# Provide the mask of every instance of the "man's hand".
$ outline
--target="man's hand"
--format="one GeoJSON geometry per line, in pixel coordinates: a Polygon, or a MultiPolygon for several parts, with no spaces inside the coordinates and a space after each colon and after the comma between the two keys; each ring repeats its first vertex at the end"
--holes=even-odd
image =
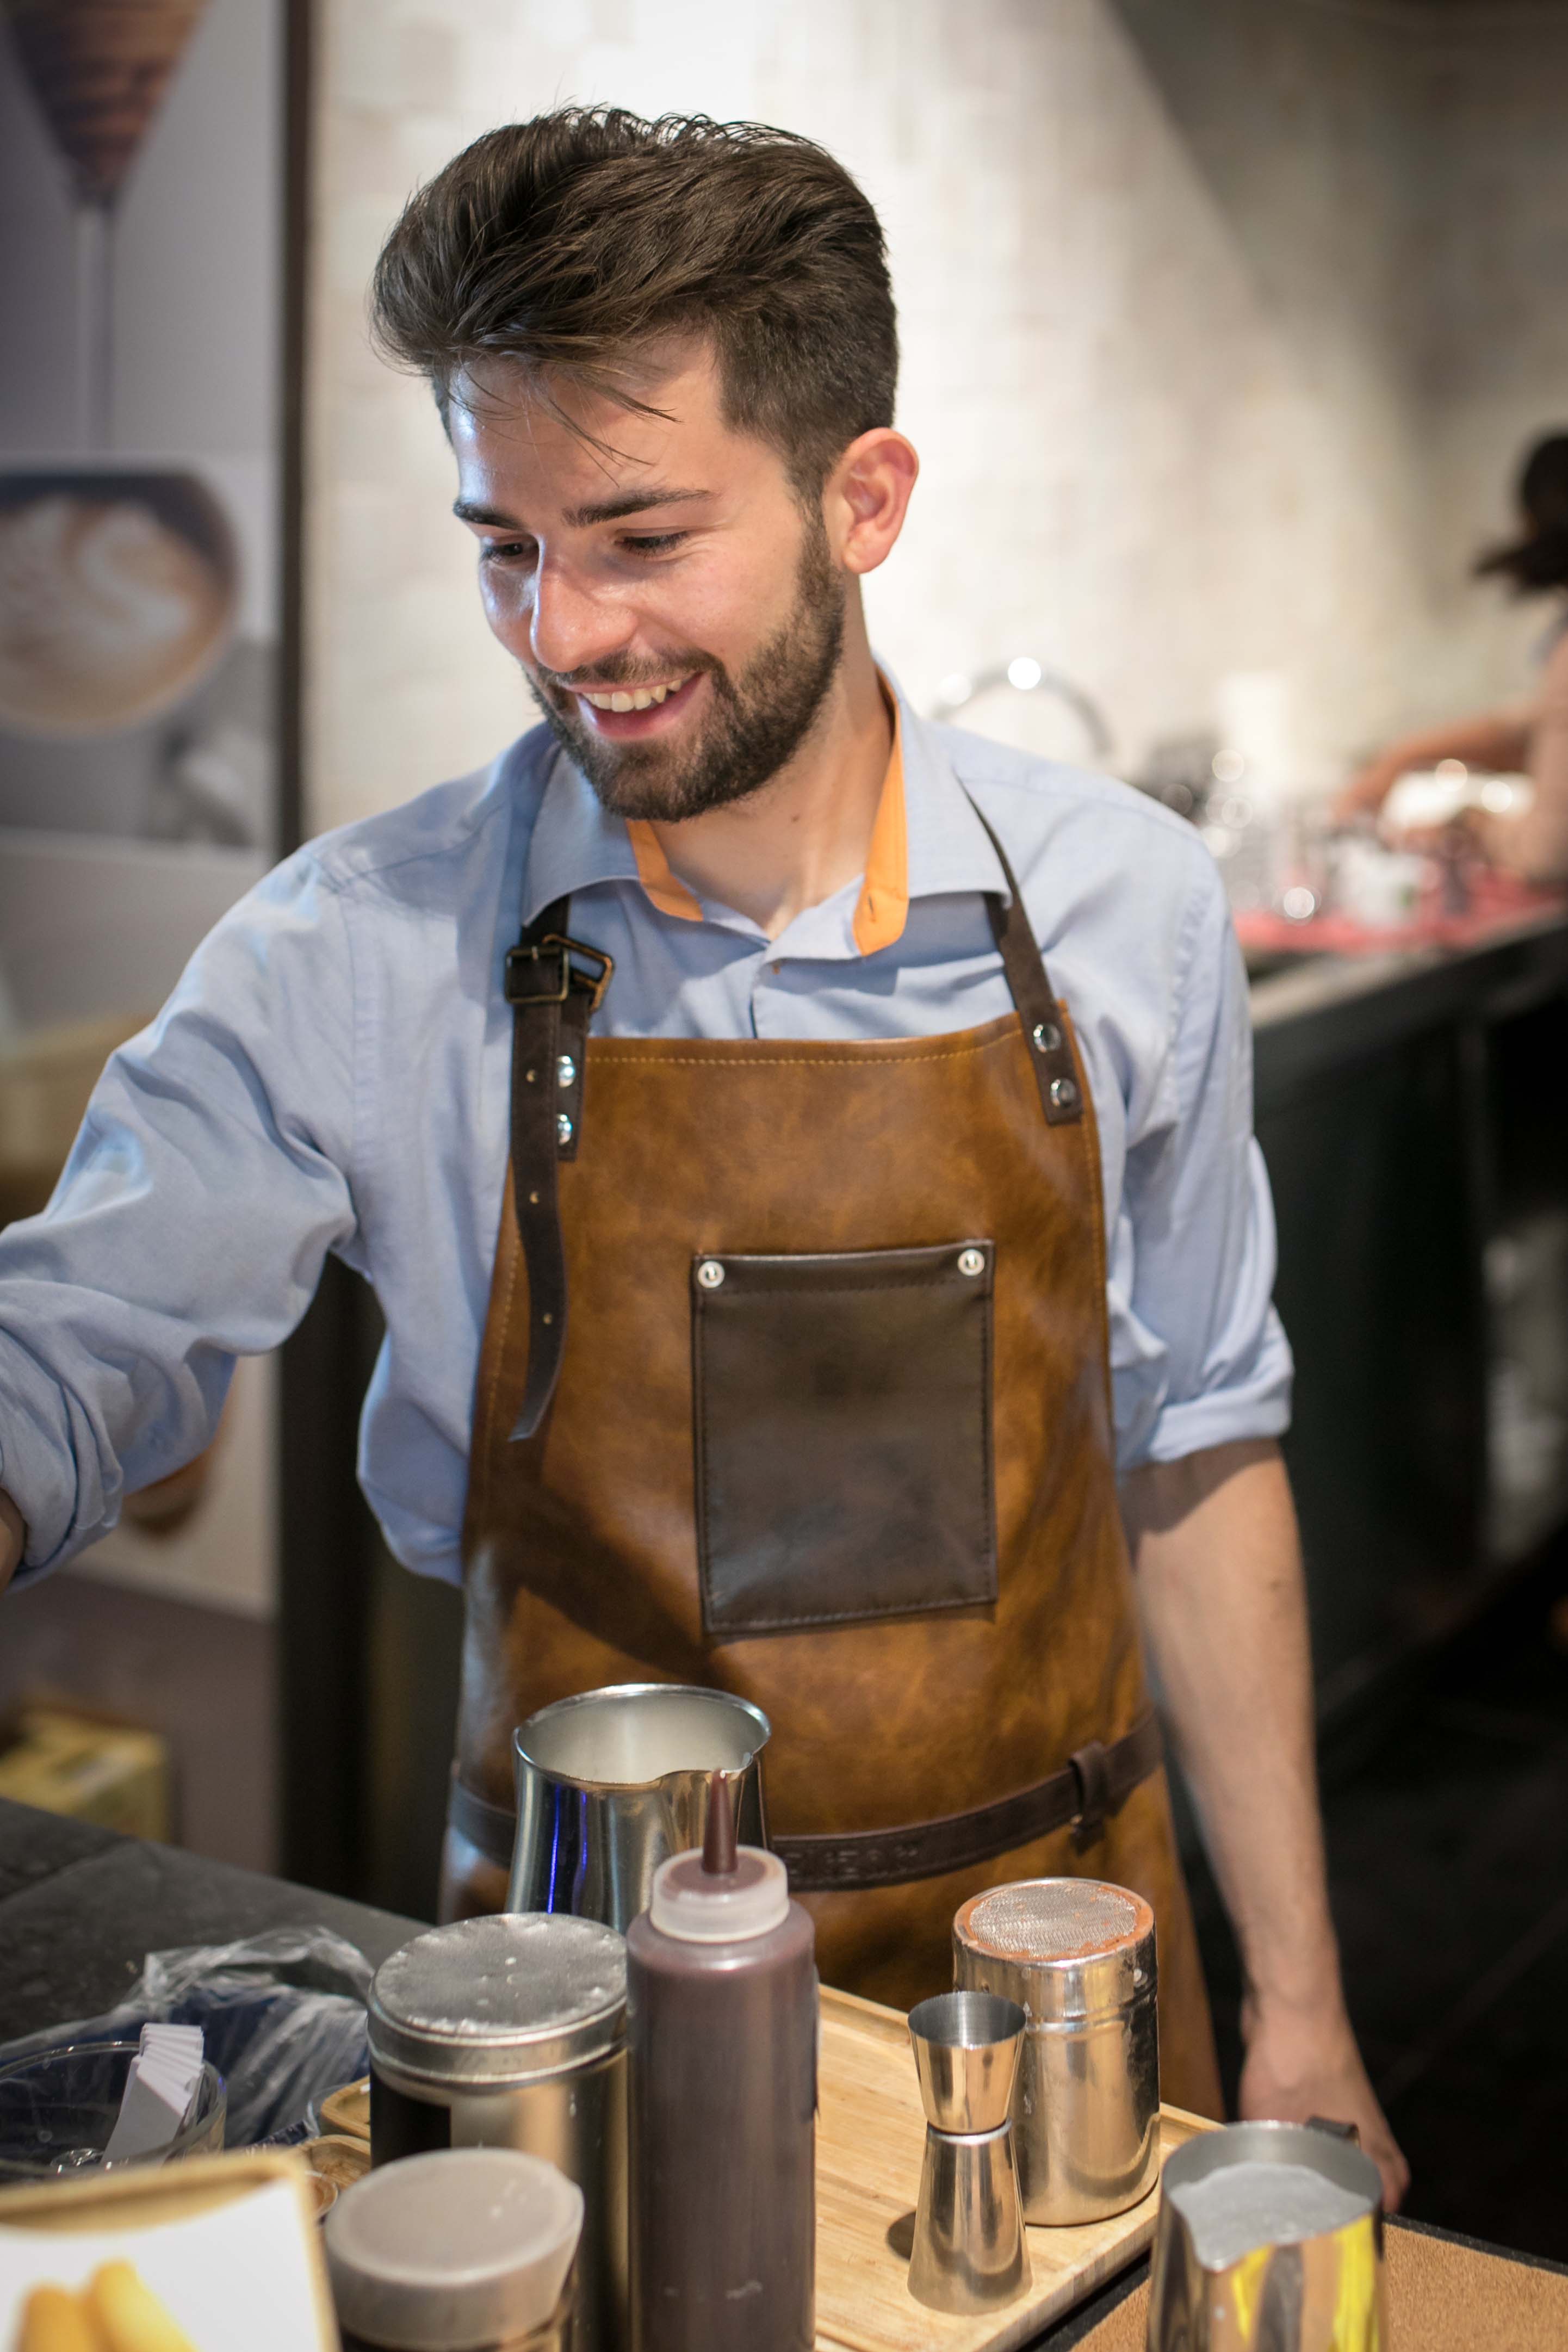
{"type": "Polygon", "coordinates": [[[1336,2000],[1322,2015],[1302,2015],[1282,2009],[1255,2010],[1249,2000],[1242,2013],[1246,2053],[1239,2087],[1239,2105],[1241,2118],[1305,2121],[1316,2116],[1355,2125],[1362,2147],[1378,2166],[1383,2179],[1385,2208],[1396,2210],[1410,2179],[1408,2167],[1396,2142],[1368,2078],[1341,2000],[1336,2000]]]}
{"type": "Polygon", "coordinates": [[[1388,2209],[1396,2208],[1409,2178],[1360,2062],[1343,2001],[1336,1942],[1329,1912],[1315,1777],[1315,1739],[1304,1590],[1293,1508],[1278,1448],[1269,1440],[1233,1444],[1133,1473],[1123,1485],[1123,1509],[1133,1550],[1142,1624],[1161,1688],[1169,1734],[1199,1813],[1211,1862],[1238,1937],[1247,1985],[1241,2024],[1248,2049],[1239,2094],[1243,2116],[1304,2120],[1313,2115],[1354,2123],[1381,2170],[1388,2209]]]}
{"type": "Polygon", "coordinates": [[[25,1547],[26,1528],[20,1514],[8,1494],[0,1488],[0,1592],[5,1590],[21,1559],[25,1547]]]}

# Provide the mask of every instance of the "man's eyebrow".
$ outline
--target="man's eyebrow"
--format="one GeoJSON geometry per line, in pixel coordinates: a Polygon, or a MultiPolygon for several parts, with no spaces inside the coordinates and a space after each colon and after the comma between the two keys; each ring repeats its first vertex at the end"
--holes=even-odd
{"type": "MultiPolygon", "coordinates": [[[[562,518],[570,529],[583,529],[674,504],[708,500],[713,493],[700,489],[674,488],[633,492],[568,510],[562,518]]],[[[525,528],[503,510],[460,499],[452,508],[455,518],[465,523],[517,531],[525,528]]]]}
{"type": "Polygon", "coordinates": [[[514,530],[521,528],[513,518],[499,509],[488,508],[474,502],[459,500],[455,503],[452,510],[456,519],[466,523],[490,526],[514,530]]]}
{"type": "Polygon", "coordinates": [[[637,513],[671,505],[706,500],[711,498],[712,492],[697,489],[673,488],[628,493],[620,497],[588,504],[567,511],[563,518],[569,528],[579,529],[621,520],[637,513]]]}

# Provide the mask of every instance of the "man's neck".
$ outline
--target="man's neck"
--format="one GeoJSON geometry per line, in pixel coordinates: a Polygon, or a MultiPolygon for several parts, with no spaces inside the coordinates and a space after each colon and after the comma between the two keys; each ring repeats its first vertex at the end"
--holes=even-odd
{"type": "Polygon", "coordinates": [[[656,823],[653,829],[674,872],[693,890],[755,920],[770,939],[777,938],[800,913],[832,896],[863,873],[892,748],[892,717],[875,670],[857,599],[847,614],[843,656],[817,720],[795,756],[767,785],[746,800],[678,823],[656,823]]]}

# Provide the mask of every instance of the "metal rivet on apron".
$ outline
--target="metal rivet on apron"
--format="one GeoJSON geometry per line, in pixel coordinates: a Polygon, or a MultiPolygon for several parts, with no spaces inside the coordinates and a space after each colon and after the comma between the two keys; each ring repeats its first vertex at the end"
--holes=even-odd
{"type": "Polygon", "coordinates": [[[956,1263],[959,1271],[967,1276],[977,1276],[985,1271],[986,1261],[982,1251],[970,1247],[959,1253],[956,1263]]]}
{"type": "Polygon", "coordinates": [[[525,1074],[527,1083],[534,1083],[538,1073],[533,1069],[528,1069],[525,1074]]]}
{"type": "Polygon", "coordinates": [[[563,1112],[558,1115],[557,1128],[559,1143],[563,1147],[570,1142],[573,1132],[573,1123],[570,1116],[563,1112]]]}
{"type": "Polygon", "coordinates": [[[563,1054],[558,1059],[557,1067],[558,1082],[560,1087],[569,1088],[574,1084],[577,1073],[575,1061],[570,1055],[563,1054]]]}
{"type": "Polygon", "coordinates": [[[1071,1109],[1078,1104],[1079,1091],[1074,1081],[1069,1078],[1052,1080],[1050,1089],[1051,1099],[1052,1106],[1061,1109],[1071,1109]]]}
{"type": "Polygon", "coordinates": [[[1031,1033],[1032,1042],[1036,1051],[1043,1055],[1049,1055],[1059,1050],[1063,1041],[1061,1030],[1052,1024],[1040,1024],[1035,1025],[1031,1033]]]}
{"type": "Polygon", "coordinates": [[[701,1262],[697,1268],[697,1280],[702,1286],[708,1289],[716,1289],[722,1285],[726,1278],[726,1270],[718,1261],[710,1258],[701,1262]]]}

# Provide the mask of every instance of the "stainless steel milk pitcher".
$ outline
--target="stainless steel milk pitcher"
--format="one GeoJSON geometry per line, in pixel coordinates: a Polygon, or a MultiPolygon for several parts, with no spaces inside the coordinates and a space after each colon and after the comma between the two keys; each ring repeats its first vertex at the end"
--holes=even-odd
{"type": "Polygon", "coordinates": [[[1260,2121],[1200,2135],[1173,2154],[1166,2163],[1153,2263],[1147,2352],[1385,2352],[1381,2181],[1373,2161],[1351,2142],[1318,2126],[1260,2121]]]}
{"type": "Polygon", "coordinates": [[[670,1854],[703,1845],[710,1776],[718,1770],[729,1785],[739,1843],[758,1846],[768,1843],[760,1757],[771,1727],[761,1709],[728,1693],[698,1686],[640,1684],[609,1686],[568,1698],[539,1710],[514,1732],[517,1820],[507,1910],[569,1912],[624,1930],[649,1902],[654,1872],[670,1854]]]}

